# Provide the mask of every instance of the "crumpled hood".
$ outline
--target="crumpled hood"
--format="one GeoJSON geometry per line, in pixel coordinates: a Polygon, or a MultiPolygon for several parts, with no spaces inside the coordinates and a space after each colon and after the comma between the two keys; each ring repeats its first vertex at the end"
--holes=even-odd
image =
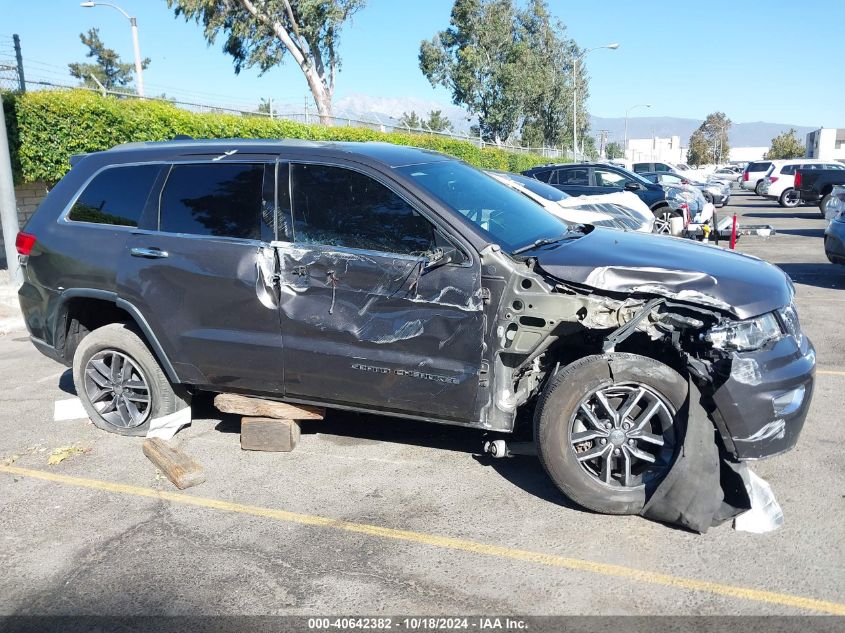
{"type": "Polygon", "coordinates": [[[562,243],[555,248],[541,248],[532,254],[547,273],[561,280],[586,285],[596,289],[623,293],[638,292],[664,296],[705,306],[718,308],[732,313],[742,320],[788,305],[792,298],[792,286],[787,276],[778,268],[760,259],[679,238],[596,228],[583,237],[562,243]]]}

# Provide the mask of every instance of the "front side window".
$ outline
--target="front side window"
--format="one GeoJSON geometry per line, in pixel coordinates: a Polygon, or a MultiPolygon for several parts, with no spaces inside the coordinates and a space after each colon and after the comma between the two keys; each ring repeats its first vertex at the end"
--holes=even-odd
{"type": "Polygon", "coordinates": [[[291,164],[290,170],[294,241],[298,243],[317,244],[403,254],[422,254],[433,250],[435,243],[434,226],[407,202],[383,184],[360,172],[340,167],[310,164],[291,164]]]}
{"type": "Polygon", "coordinates": [[[623,188],[629,179],[619,173],[606,169],[598,168],[594,170],[596,186],[601,187],[606,187],[623,188]]]}
{"type": "Polygon", "coordinates": [[[172,167],[161,195],[160,214],[160,230],[165,232],[269,241],[273,239],[273,223],[274,209],[273,196],[274,164],[254,163],[204,163],[200,164],[177,164],[172,167]]]}
{"type": "Polygon", "coordinates": [[[161,168],[160,165],[139,165],[133,166],[107,168],[94,177],[74,203],[67,217],[71,221],[131,227],[137,227],[140,218],[155,180],[161,168]]]}

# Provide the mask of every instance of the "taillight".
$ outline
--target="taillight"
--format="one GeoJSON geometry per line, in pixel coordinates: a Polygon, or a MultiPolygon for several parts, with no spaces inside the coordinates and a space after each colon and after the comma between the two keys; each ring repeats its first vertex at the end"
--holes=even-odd
{"type": "Polygon", "coordinates": [[[36,242],[36,236],[22,232],[18,232],[16,239],[16,248],[18,253],[23,256],[29,256],[36,242]]]}
{"type": "Polygon", "coordinates": [[[773,183],[775,183],[778,179],[778,177],[769,177],[768,179],[770,184],[773,183]]]}
{"type": "Polygon", "coordinates": [[[747,182],[749,179],[749,175],[747,171],[745,172],[743,172],[743,181],[747,182]]]}
{"type": "Polygon", "coordinates": [[[794,187],[796,188],[800,187],[801,183],[801,174],[800,170],[795,172],[794,181],[794,187]]]}

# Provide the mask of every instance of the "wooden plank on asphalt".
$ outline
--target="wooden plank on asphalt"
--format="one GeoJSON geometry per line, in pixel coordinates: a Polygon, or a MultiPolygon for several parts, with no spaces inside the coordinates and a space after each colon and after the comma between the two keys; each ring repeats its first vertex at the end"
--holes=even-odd
{"type": "Polygon", "coordinates": [[[144,441],[142,449],[144,454],[177,488],[183,489],[197,485],[205,481],[206,477],[202,466],[178,448],[159,438],[149,438],[144,441]]]}
{"type": "Polygon", "coordinates": [[[274,418],[289,420],[320,420],[324,418],[325,410],[321,408],[305,405],[299,405],[229,393],[215,395],[214,404],[217,409],[225,413],[231,413],[251,417],[274,418]]]}

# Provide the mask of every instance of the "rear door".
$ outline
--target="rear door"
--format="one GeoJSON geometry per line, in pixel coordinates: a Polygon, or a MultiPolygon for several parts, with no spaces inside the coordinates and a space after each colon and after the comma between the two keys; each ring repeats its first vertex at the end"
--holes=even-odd
{"type": "Polygon", "coordinates": [[[270,156],[265,160],[176,163],[166,168],[158,196],[156,230],[136,231],[129,236],[118,276],[118,294],[141,311],[183,382],[223,389],[236,389],[281,393],[283,389],[281,334],[273,280],[276,253],[271,246],[274,236],[275,210],[274,197],[276,164],[270,156]]]}
{"type": "Polygon", "coordinates": [[[590,169],[586,166],[574,166],[570,167],[557,168],[548,183],[562,191],[570,195],[576,196],[583,195],[590,195],[597,192],[590,182],[590,169]]]}
{"type": "Polygon", "coordinates": [[[483,321],[479,260],[458,246],[453,263],[426,269],[427,258],[457,247],[424,209],[382,175],[352,163],[329,164],[293,162],[289,166],[289,187],[280,186],[279,205],[289,219],[280,224],[289,228],[285,241],[277,243],[280,272],[280,314],[286,362],[285,385],[287,398],[387,411],[408,412],[424,418],[470,421],[476,397],[481,362],[483,321]]]}

